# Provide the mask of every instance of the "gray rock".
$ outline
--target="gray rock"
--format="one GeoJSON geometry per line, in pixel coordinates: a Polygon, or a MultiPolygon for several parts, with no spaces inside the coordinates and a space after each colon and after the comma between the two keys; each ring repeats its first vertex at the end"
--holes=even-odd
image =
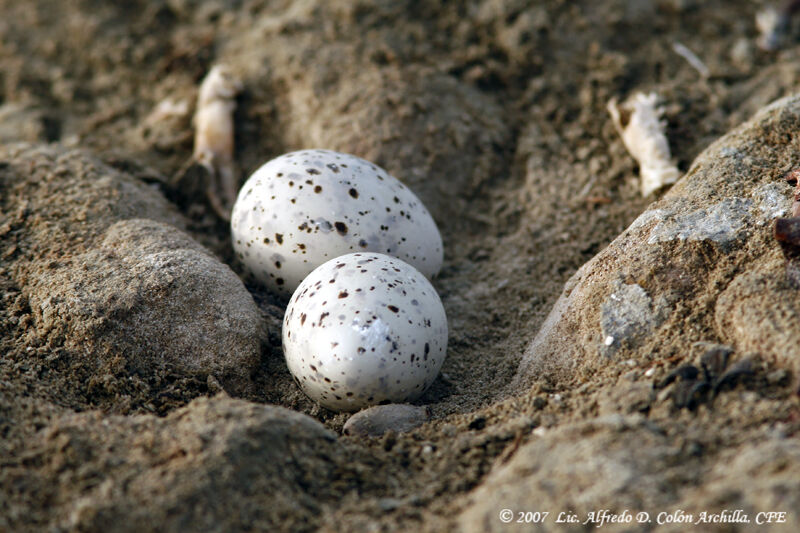
{"type": "Polygon", "coordinates": [[[602,305],[601,312],[601,329],[603,337],[603,341],[600,351],[607,356],[611,356],[618,350],[622,343],[631,344],[652,331],[659,323],[654,313],[652,300],[647,294],[642,287],[637,284],[628,285],[619,283],[615,290],[602,305]]]}
{"type": "Polygon", "coordinates": [[[241,392],[249,383],[249,375],[259,361],[262,321],[257,307],[239,279],[230,269],[177,229],[154,221],[133,220],[119,222],[111,226],[99,246],[77,257],[71,265],[53,268],[47,275],[30,284],[30,304],[38,319],[37,330],[42,337],[63,336],[65,347],[76,352],[88,352],[105,360],[123,357],[128,370],[144,374],[168,369],[201,376],[214,375],[232,392],[241,392]]]}
{"type": "Polygon", "coordinates": [[[678,458],[665,436],[648,427],[641,416],[624,417],[614,415],[549,431],[519,449],[508,463],[494,470],[480,487],[470,495],[458,522],[464,532],[481,532],[508,531],[510,526],[500,521],[498,514],[502,509],[512,509],[515,520],[519,511],[545,511],[551,513],[543,524],[524,524],[527,531],[559,531],[565,524],[556,524],[559,511],[570,511],[580,516],[583,524],[589,512],[601,509],[652,509],[667,505],[677,497],[673,487],[662,475],[663,469],[678,458]]]}
{"type": "Polygon", "coordinates": [[[402,433],[410,431],[426,422],[429,418],[428,410],[424,407],[401,404],[377,405],[360,411],[351,416],[344,425],[342,432],[346,435],[360,437],[375,437],[380,436],[390,430],[396,433],[402,433]]]}
{"type": "Polygon", "coordinates": [[[800,331],[795,325],[800,319],[800,308],[781,248],[772,236],[772,221],[790,210],[792,188],[782,180],[785,169],[794,167],[796,148],[791,141],[800,118],[800,98],[787,98],[772,105],[718,141],[697,158],[685,177],[604,250],[575,273],[522,359],[515,383],[531,383],[546,376],[549,381],[565,382],[582,369],[596,368],[601,363],[595,356],[598,345],[606,356],[625,349],[627,358],[643,362],[660,353],[684,353],[697,340],[731,345],[737,353],[755,352],[795,371],[800,370],[800,331]]]}
{"type": "MultiPolygon", "coordinates": [[[[774,531],[791,532],[800,530],[800,517],[796,511],[800,506],[800,446],[796,439],[771,438],[760,442],[746,443],[735,449],[727,450],[716,460],[700,486],[688,489],[676,506],[699,521],[703,513],[710,515],[728,510],[729,517],[732,511],[740,510],[750,518],[750,524],[738,524],[741,531],[752,529],[759,513],[763,513],[761,527],[774,531]],[[766,512],[786,512],[781,522],[776,522],[777,516],[768,524],[763,522],[767,517],[766,512]]],[[[664,529],[668,531],[686,531],[685,526],[675,525],[664,529]]],[[[699,523],[706,529],[709,524],[699,523]]]]}
{"type": "Polygon", "coordinates": [[[250,375],[259,362],[264,329],[258,308],[238,277],[208,251],[174,226],[185,226],[184,220],[156,190],[77,151],[57,148],[19,145],[0,151],[0,182],[5,192],[2,212],[13,213],[11,239],[12,277],[27,298],[34,317],[35,343],[64,353],[63,361],[80,379],[60,383],[86,394],[117,394],[132,374],[149,378],[168,375],[195,376],[204,381],[213,374],[230,392],[241,392],[251,384],[250,375]]]}
{"type": "MultiPolygon", "coordinates": [[[[561,512],[575,513],[582,525],[591,512],[607,509],[616,514],[628,509],[634,515],[643,509],[654,523],[679,510],[690,516],[693,523],[704,512],[709,514],[740,509],[749,515],[752,527],[758,512],[787,510],[785,523],[772,525],[778,531],[796,531],[799,520],[794,511],[800,505],[799,494],[800,447],[794,439],[774,438],[728,450],[712,460],[706,469],[699,467],[698,448],[688,443],[677,445],[660,429],[649,424],[640,416],[609,415],[547,432],[519,449],[509,462],[495,469],[483,484],[467,498],[458,523],[465,532],[509,531],[509,526],[499,520],[501,509],[513,509],[515,520],[519,511],[550,511],[548,518],[541,524],[524,524],[528,531],[563,531],[568,524],[555,522],[561,512]]],[[[659,525],[659,531],[686,531],[686,523],[659,525]]],[[[602,529],[613,531],[631,531],[631,524],[605,524],[602,529]]]]}
{"type": "Polygon", "coordinates": [[[53,503],[54,530],[142,532],[269,530],[307,528],[307,521],[295,521],[301,508],[305,516],[319,514],[324,504],[337,501],[344,490],[340,472],[346,465],[346,456],[332,433],[308,416],[280,407],[266,406],[219,396],[199,399],[163,418],[146,415],[129,417],[105,415],[97,411],[61,416],[29,443],[30,457],[45,459],[29,470],[27,487],[35,487],[53,503]],[[120,460],[119,450],[126,450],[125,460],[120,460]]]}
{"type": "Polygon", "coordinates": [[[753,204],[751,200],[740,198],[730,198],[710,206],[688,211],[677,211],[673,217],[662,219],[650,232],[647,240],[648,244],[652,244],[676,240],[685,241],[711,241],[723,247],[729,247],[745,236],[747,227],[745,218],[753,204]]]}
{"type": "Polygon", "coordinates": [[[789,216],[789,211],[786,200],[786,188],[783,182],[774,182],[772,183],[767,183],[757,187],[754,192],[754,199],[757,207],[760,212],[756,214],[761,225],[768,225],[772,223],[776,217],[789,216]]]}

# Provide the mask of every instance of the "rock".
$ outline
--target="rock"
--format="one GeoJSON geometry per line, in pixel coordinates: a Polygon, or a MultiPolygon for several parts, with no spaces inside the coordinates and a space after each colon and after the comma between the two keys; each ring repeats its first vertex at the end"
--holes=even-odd
{"type": "Polygon", "coordinates": [[[238,277],[203,247],[174,226],[185,226],[185,222],[157,191],[77,151],[29,146],[19,146],[0,152],[2,188],[8,191],[2,211],[11,214],[12,277],[26,297],[33,314],[37,343],[65,351],[64,362],[78,377],[66,385],[93,395],[114,395],[124,388],[128,376],[183,375],[205,379],[213,374],[229,392],[240,393],[251,383],[250,374],[258,365],[264,332],[258,308],[238,277]]]}
{"type": "Polygon", "coordinates": [[[265,406],[221,396],[199,399],[161,419],[147,414],[129,417],[105,415],[96,411],[71,414],[54,419],[49,427],[29,443],[29,454],[37,466],[30,468],[24,490],[37,490],[37,497],[47,497],[54,509],[51,524],[41,524],[44,529],[80,531],[208,531],[305,529],[326,503],[334,503],[346,488],[339,474],[346,465],[346,457],[333,434],[308,416],[281,407],[265,406]]]}
{"type": "Polygon", "coordinates": [[[99,246],[77,257],[71,266],[53,269],[48,276],[30,284],[30,304],[37,318],[37,330],[41,336],[63,338],[65,347],[76,352],[87,351],[106,361],[124,357],[126,370],[146,375],[159,371],[175,370],[183,374],[195,374],[203,378],[215,375],[228,390],[239,393],[249,385],[249,375],[258,364],[262,323],[257,307],[237,276],[198,244],[175,228],[153,221],[134,219],[118,222],[109,228],[99,246]]]}
{"type": "Polygon", "coordinates": [[[346,435],[360,437],[378,437],[391,430],[398,434],[410,431],[426,422],[429,418],[428,410],[424,407],[401,404],[377,405],[360,411],[351,416],[344,425],[342,432],[346,435]]]}
{"type": "Polygon", "coordinates": [[[551,514],[538,530],[547,531],[561,530],[555,523],[559,511],[568,511],[578,514],[583,524],[589,512],[601,509],[652,509],[665,506],[675,499],[675,492],[662,476],[662,471],[679,458],[663,434],[649,427],[642,417],[613,415],[549,431],[520,448],[508,463],[494,470],[483,484],[469,496],[458,522],[464,532],[482,532],[507,531],[509,526],[499,521],[498,514],[503,508],[515,511],[547,511],[551,514]]]}
{"type": "Polygon", "coordinates": [[[46,119],[41,111],[31,107],[9,102],[0,105],[0,144],[23,141],[30,142],[48,141],[55,136],[53,131],[48,131],[48,127],[53,128],[54,124],[46,119]]]}
{"type": "Polygon", "coordinates": [[[737,353],[759,352],[763,357],[796,371],[800,366],[800,331],[794,326],[800,318],[800,302],[786,270],[786,261],[770,229],[776,216],[785,216],[790,207],[792,190],[781,178],[792,165],[799,144],[794,133],[800,122],[800,98],[786,98],[766,108],[749,121],[722,138],[700,155],[682,180],[673,189],[641,215],[629,228],[567,281],[564,291],[524,356],[515,379],[516,384],[531,383],[546,375],[549,381],[565,381],[581,369],[597,368],[603,361],[596,354],[645,361],[654,357],[683,353],[697,340],[730,344],[737,353]]]}
{"type": "Polygon", "coordinates": [[[632,343],[651,332],[661,321],[654,313],[652,300],[647,294],[642,287],[635,283],[629,285],[618,283],[617,288],[602,305],[601,312],[601,329],[603,337],[603,345],[600,351],[605,355],[610,356],[614,354],[622,343],[632,343]]]}
{"type": "MultiPolygon", "coordinates": [[[[737,449],[725,450],[704,478],[702,486],[687,490],[680,503],[674,506],[700,520],[703,513],[707,515],[719,514],[727,510],[729,515],[737,509],[748,515],[752,525],[760,513],[764,524],[769,512],[786,512],[781,522],[776,521],[777,516],[773,517],[770,525],[762,525],[778,531],[797,531],[800,527],[800,519],[796,511],[800,506],[800,444],[794,439],[772,438],[761,442],[745,443],[737,449]]],[[[685,527],[675,525],[666,531],[685,531],[685,527]]]]}
{"type": "Polygon", "coordinates": [[[664,242],[680,241],[713,242],[725,249],[733,245],[746,235],[745,217],[754,204],[751,200],[740,198],[725,199],[710,206],[691,210],[684,210],[682,206],[674,211],[660,210],[658,217],[658,222],[649,233],[648,244],[652,244],[664,242]]]}

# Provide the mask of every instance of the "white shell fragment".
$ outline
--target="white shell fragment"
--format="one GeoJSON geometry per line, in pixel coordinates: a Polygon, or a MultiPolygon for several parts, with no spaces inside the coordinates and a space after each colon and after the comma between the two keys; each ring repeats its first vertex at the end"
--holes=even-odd
{"type": "Polygon", "coordinates": [[[781,41],[789,22],[788,17],[773,6],[769,6],[764,9],[757,12],[755,16],[755,25],[759,33],[756,43],[762,50],[769,51],[774,51],[780,47],[781,41]]]}
{"type": "Polygon", "coordinates": [[[446,354],[448,328],[444,308],[432,285],[421,273],[403,261],[382,254],[356,253],[342,256],[325,263],[312,272],[298,287],[288,305],[283,324],[283,349],[288,368],[303,391],[311,398],[327,408],[339,411],[353,411],[384,402],[405,402],[418,398],[436,378],[446,354]]]}
{"type": "Polygon", "coordinates": [[[290,294],[313,269],[332,258],[358,251],[368,251],[388,254],[408,262],[429,278],[438,273],[443,261],[442,239],[433,218],[415,194],[402,183],[375,165],[358,157],[327,150],[305,150],[285,154],[266,163],[251,176],[240,191],[232,215],[233,246],[237,255],[254,276],[268,287],[281,293],[290,294]]]}
{"type": "Polygon", "coordinates": [[[672,45],[673,50],[687,61],[700,75],[703,79],[707,79],[710,77],[711,73],[709,69],[705,64],[691,49],[679,42],[674,42],[672,45]]]}
{"type": "Polygon", "coordinates": [[[410,431],[425,423],[429,418],[428,410],[424,407],[402,404],[390,404],[374,406],[363,410],[351,416],[343,426],[343,433],[348,436],[363,437],[378,437],[391,430],[398,434],[410,431]]]}
{"type": "Polygon", "coordinates": [[[646,94],[638,93],[619,106],[615,98],[610,101],[607,108],[618,131],[628,151],[639,163],[640,169],[642,196],[647,196],[661,187],[675,183],[681,174],[672,161],[669,145],[663,131],[664,125],[660,120],[660,111],[656,105],[658,97],[655,93],[646,94]]]}
{"type": "Polygon", "coordinates": [[[212,68],[204,79],[199,88],[197,106],[194,119],[195,123],[195,142],[193,158],[205,167],[215,180],[214,187],[209,193],[209,199],[216,212],[227,219],[236,197],[238,186],[236,168],[234,158],[234,127],[233,114],[236,106],[234,97],[242,90],[241,82],[235,78],[228,67],[224,65],[217,65],[212,68]]]}

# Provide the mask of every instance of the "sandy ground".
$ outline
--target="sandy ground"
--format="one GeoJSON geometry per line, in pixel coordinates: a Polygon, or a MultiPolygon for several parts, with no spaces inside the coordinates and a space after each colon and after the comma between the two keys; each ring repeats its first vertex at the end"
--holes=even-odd
{"type": "MultiPolygon", "coordinates": [[[[432,421],[411,433],[371,440],[341,438],[353,459],[350,482],[337,504],[324,504],[321,514],[299,509],[295,518],[307,529],[341,530],[452,529],[469,492],[534,436],[531,431],[586,420],[598,413],[597,399],[613,390],[622,371],[616,368],[553,385],[544,375],[531,386],[511,385],[521,357],[570,276],[626,228],[659,194],[641,198],[635,161],[627,154],[606,112],[607,101],[639,91],[656,91],[662,97],[667,136],[679,168],[685,171],[702,149],[775,98],[793,93],[800,68],[800,45],[791,37],[782,50],[766,53],[755,46],[754,15],[765,2],[669,0],[645,1],[520,2],[511,0],[367,2],[166,1],[114,3],[88,1],[39,2],[0,1],[0,141],[54,142],[84,150],[160,190],[188,220],[187,231],[243,276],[231,249],[228,227],[209,207],[198,184],[173,180],[192,153],[191,113],[198,83],[213,64],[228,63],[245,84],[236,111],[236,158],[243,179],[269,158],[294,149],[317,147],[350,152],[381,165],[416,191],[438,221],[445,245],[445,267],[435,283],[447,311],[451,332],[447,357],[439,379],[417,403],[431,407],[432,421]],[[710,70],[705,78],[672,48],[677,41],[695,52],[710,70]],[[188,103],[187,113],[165,118],[152,115],[165,99],[188,103]]],[[[6,385],[0,423],[8,464],[25,465],[25,442],[66,412],[98,410],[105,416],[169,415],[196,398],[219,390],[206,380],[163,372],[144,376],[147,386],[90,387],[48,359],[59,347],[38,337],[23,283],[13,277],[15,253],[9,229],[16,209],[6,200],[0,221],[1,338],[0,381],[6,385]]],[[[769,390],[775,409],[741,411],[732,399],[722,399],[712,412],[663,411],[651,415],[667,426],[676,446],[701,446],[708,456],[746,441],[750,428],[789,417],[788,389],[769,390]]],[[[268,339],[251,386],[235,395],[251,402],[280,405],[310,415],[338,434],[348,417],[317,407],[296,388],[281,357],[280,324],[285,302],[244,279],[267,325],[268,339]]],[[[7,478],[1,483],[16,516],[24,510],[34,524],[57,521],[40,486],[21,488],[7,478]]],[[[672,479],[676,490],[703,482],[689,475],[672,479]]],[[[64,485],[59,503],[80,497],[80,488],[64,485]]],[[[704,455],[685,468],[702,469],[704,455]]],[[[615,408],[630,411],[621,398],[615,408]]]]}

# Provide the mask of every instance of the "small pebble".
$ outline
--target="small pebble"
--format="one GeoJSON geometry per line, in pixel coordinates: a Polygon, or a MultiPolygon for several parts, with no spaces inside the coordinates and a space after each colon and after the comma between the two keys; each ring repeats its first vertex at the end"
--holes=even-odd
{"type": "Polygon", "coordinates": [[[402,502],[400,500],[393,498],[383,498],[378,501],[378,505],[381,510],[385,512],[389,512],[394,510],[401,506],[402,502]]]}
{"type": "Polygon", "coordinates": [[[347,436],[368,437],[378,437],[391,430],[399,434],[413,430],[426,422],[429,418],[427,408],[403,404],[389,404],[371,407],[358,412],[349,418],[344,425],[343,432],[347,436]]]}
{"type": "Polygon", "coordinates": [[[767,382],[771,385],[778,385],[784,383],[789,376],[789,372],[784,369],[778,369],[770,372],[766,375],[767,382]]]}

